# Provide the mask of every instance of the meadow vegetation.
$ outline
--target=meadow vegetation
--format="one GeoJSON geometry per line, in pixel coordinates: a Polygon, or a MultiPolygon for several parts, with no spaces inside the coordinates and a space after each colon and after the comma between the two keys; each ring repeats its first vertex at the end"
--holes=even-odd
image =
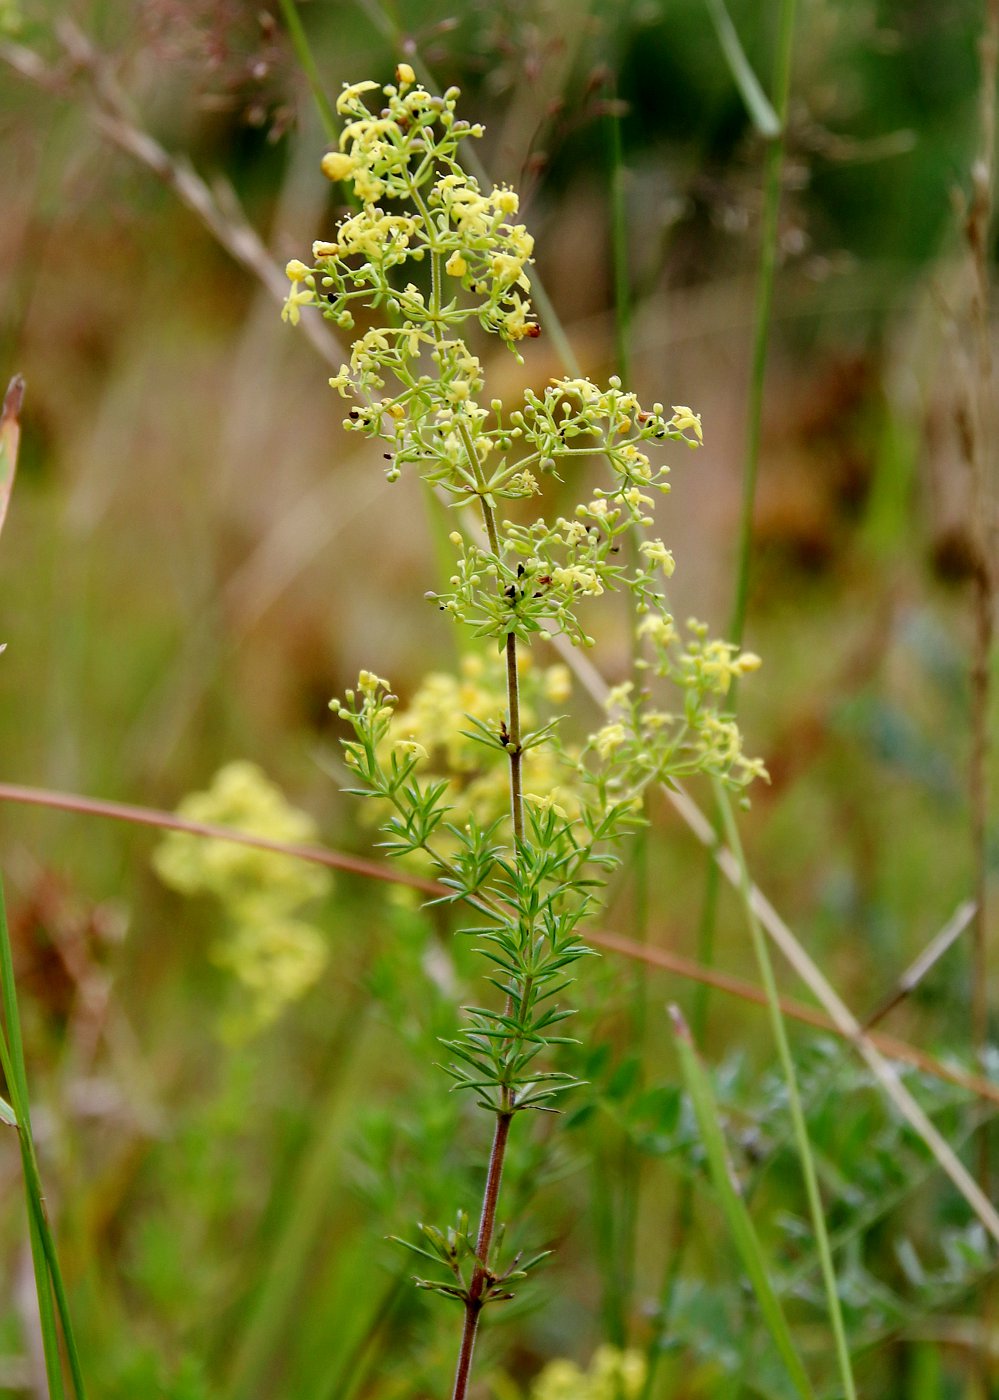
{"type": "Polygon", "coordinates": [[[996,7],[739,3],[300,3],[44,4],[0,4],[2,380],[24,375],[0,428],[3,935],[0,1133],[0,1394],[188,1399],[679,1400],[791,1396],[986,1399],[999,1384],[993,958],[996,478],[990,321],[996,7]]]}

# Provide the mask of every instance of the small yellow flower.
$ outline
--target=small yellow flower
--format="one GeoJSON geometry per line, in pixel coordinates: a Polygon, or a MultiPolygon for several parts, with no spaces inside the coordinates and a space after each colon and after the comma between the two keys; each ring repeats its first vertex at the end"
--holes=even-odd
{"type": "Polygon", "coordinates": [[[345,84],[343,90],[337,100],[337,113],[342,116],[350,114],[352,109],[356,109],[356,99],[365,92],[374,90],[378,88],[378,84],[371,80],[366,80],[349,86],[345,84]]]}
{"type": "Polygon", "coordinates": [[[285,272],[288,279],[294,283],[298,283],[303,281],[312,273],[312,269],[308,268],[300,259],[292,259],[286,264],[285,272]]]}
{"type": "Polygon", "coordinates": [[[554,569],[551,574],[552,584],[572,594],[577,588],[584,594],[591,596],[600,596],[604,591],[603,585],[594,569],[581,566],[571,565],[567,567],[554,569]]]}
{"type": "Polygon", "coordinates": [[[671,577],[675,569],[675,561],[671,551],[667,549],[660,539],[648,541],[643,541],[639,547],[640,552],[648,559],[651,564],[660,566],[667,578],[671,577]]]}
{"type": "Polygon", "coordinates": [[[452,276],[459,278],[464,277],[467,272],[467,263],[462,253],[456,250],[451,255],[445,265],[445,270],[452,276]]]}
{"type": "Polygon", "coordinates": [[[637,631],[640,637],[649,637],[655,643],[662,647],[668,646],[677,637],[673,617],[668,614],[649,613],[639,622],[637,631]]]}
{"type": "Polygon", "coordinates": [[[307,288],[299,288],[290,292],[283,307],[281,315],[283,320],[294,326],[298,324],[300,319],[300,306],[313,304],[314,296],[313,292],[307,288]]]}
{"type": "Polygon", "coordinates": [[[395,72],[396,79],[399,83],[405,85],[412,85],[416,80],[416,76],[412,67],[407,63],[398,63],[395,72]]]}
{"type": "Polygon", "coordinates": [[[630,695],[634,687],[632,681],[625,681],[611,688],[604,699],[604,708],[610,713],[623,707],[628,704],[630,695]]]}
{"type": "Polygon", "coordinates": [[[390,691],[390,685],[388,681],[363,668],[358,675],[358,687],[364,695],[374,696],[380,688],[387,693],[390,691]]]}
{"type": "Polygon", "coordinates": [[[540,485],[531,471],[525,469],[511,477],[511,486],[519,493],[525,496],[538,495],[542,494],[540,485]]]}
{"type": "Polygon", "coordinates": [[[348,178],[356,167],[357,162],[353,156],[339,151],[333,151],[325,154],[321,162],[321,168],[324,175],[332,182],[339,182],[348,178]]]}
{"type": "Polygon", "coordinates": [[[611,723],[602,727],[590,740],[600,757],[606,759],[615,752],[626,741],[627,731],[622,723],[611,723]]]}
{"type": "Polygon", "coordinates": [[[564,821],[569,820],[566,810],[555,801],[552,794],[539,795],[534,793],[524,792],[524,799],[541,813],[554,812],[557,817],[564,821]]]}

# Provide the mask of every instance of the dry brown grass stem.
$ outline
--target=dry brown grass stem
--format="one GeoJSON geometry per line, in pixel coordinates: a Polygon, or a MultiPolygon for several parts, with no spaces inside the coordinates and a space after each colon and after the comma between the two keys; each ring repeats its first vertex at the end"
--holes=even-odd
{"type": "MultiPolygon", "coordinates": [[[[283,303],[289,286],[283,270],[246,217],[232,184],[219,176],[211,187],[185,157],[172,155],[143,128],[128,98],[116,80],[107,59],[72,21],[63,17],[55,27],[67,61],[60,67],[49,66],[34,50],[11,42],[0,42],[0,59],[22,77],[57,96],[71,96],[74,77],[85,75],[95,106],[95,124],[103,136],[158,177],[239,265],[243,266],[279,305],[283,303]]],[[[303,317],[300,327],[314,348],[327,363],[338,371],[346,355],[326,322],[317,317],[303,317]]]]}
{"type": "MultiPolygon", "coordinates": [[[[396,866],[374,862],[325,847],[284,843],[227,827],[191,821],[166,811],[31,787],[0,783],[0,801],[16,802],[191,834],[212,839],[223,839],[320,864],[371,879],[414,888],[433,898],[451,898],[451,890],[435,881],[410,874],[396,866]]],[[[765,991],[753,983],[700,964],[661,947],[641,945],[610,931],[589,932],[589,941],[607,951],[658,968],[754,1004],[766,1005],[765,991]]],[[[898,1038],[873,1032],[865,1037],[883,1054],[957,1086],[983,1100],[999,1105],[999,1086],[954,1064],[949,1064],[898,1038]]],[[[815,1008],[789,998],[781,998],[781,1009],[787,1017],[842,1038],[851,1039],[836,1021],[815,1008]]]]}
{"type": "MultiPolygon", "coordinates": [[[[901,1080],[895,1067],[886,1059],[778,912],[755,883],[750,883],[749,896],[752,909],[767,934],[828,1015],[838,1033],[851,1042],[892,1104],[922,1141],[995,1242],[999,1246],[999,1212],[901,1080]]],[[[669,802],[695,837],[711,852],[723,876],[737,893],[742,888],[742,871],[732,850],[720,842],[709,818],[682,787],[665,785],[663,790],[669,802]]],[[[565,638],[555,636],[550,640],[598,705],[604,705],[609,688],[590,663],[578,668],[575,651],[565,638]]]]}

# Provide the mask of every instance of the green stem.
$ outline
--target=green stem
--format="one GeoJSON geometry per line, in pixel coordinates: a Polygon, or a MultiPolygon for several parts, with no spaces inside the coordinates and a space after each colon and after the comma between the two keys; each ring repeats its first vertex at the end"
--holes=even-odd
{"type": "Polygon", "coordinates": [[[777,256],[778,221],[791,74],[791,60],[796,0],[781,0],[775,79],[775,106],[779,121],[779,132],[767,147],[764,187],[764,206],[753,340],[746,440],[734,603],[727,638],[737,645],[741,644],[747,608],[752,540],[752,521],[758,471],[764,387],[777,256]]]}
{"type": "Polygon", "coordinates": [[[294,0],[279,0],[280,5],[297,60],[308,81],[327,138],[331,143],[336,141],[338,136],[338,125],[336,117],[327,97],[303,27],[294,0]]]}
{"type": "Polygon", "coordinates": [[[856,1390],[821,1196],[795,1069],[766,938],[760,925],[752,900],[752,884],[728,794],[719,781],[714,781],[716,800],[723,822],[728,844],[737,862],[740,874],[739,892],[744,906],[762,982],[766,993],[771,1025],[785,1081],[794,1133],[825,1290],[827,1305],[844,1394],[847,1400],[856,1400],[856,1390]]]}
{"type": "MultiPolygon", "coordinates": [[[[625,176],[620,116],[616,108],[607,116],[610,169],[610,225],[615,314],[615,355],[617,372],[626,386],[630,381],[631,288],[629,276],[627,227],[624,194],[625,176]]],[[[616,81],[613,94],[616,99],[616,81]]]]}
{"type": "Polygon", "coordinates": [[[510,785],[511,805],[515,842],[519,847],[524,841],[521,729],[516,637],[511,631],[506,638],[506,672],[509,718],[508,732],[509,736],[508,750],[510,766],[510,785]]]}
{"type": "Polygon", "coordinates": [[[35,1272],[42,1334],[50,1394],[58,1400],[64,1395],[63,1379],[53,1301],[54,1296],[77,1400],[85,1400],[85,1385],[67,1298],[50,1223],[48,1219],[31,1127],[28,1087],[11,951],[2,886],[0,881],[0,980],[6,1033],[0,1033],[0,1061],[17,1121],[29,1218],[29,1235],[35,1272]]]}
{"type": "MultiPolygon", "coordinates": [[[[514,1108],[511,1093],[504,1087],[501,1105],[497,1113],[481,1210],[476,1247],[477,1262],[465,1302],[465,1316],[451,1400],[465,1400],[471,1375],[471,1368],[488,1275],[488,1256],[494,1230],[507,1143],[514,1108]]],[[[509,631],[505,644],[508,711],[507,745],[510,767],[510,796],[516,860],[520,861],[520,851],[524,839],[521,728],[516,635],[509,631]]],[[[459,415],[458,427],[477,486],[484,527],[492,554],[499,563],[500,549],[495,510],[488,497],[482,464],[467,423],[459,415]]],[[[439,255],[431,253],[432,281],[431,304],[435,316],[440,312],[440,278],[439,255]]],[[[511,1014],[514,997],[507,995],[506,1014],[511,1014]]],[[[529,993],[529,980],[521,992],[522,1003],[529,993]]],[[[435,320],[435,339],[441,344],[441,332],[435,320]]]]}
{"type": "MultiPolygon", "coordinates": [[[[741,646],[747,611],[752,544],[752,525],[758,471],[765,376],[772,312],[782,172],[790,88],[795,0],[781,0],[774,86],[777,125],[775,130],[765,114],[770,103],[747,102],[760,132],[772,135],[767,147],[764,177],[764,205],[753,334],[750,383],[734,591],[727,637],[741,646]]],[[[719,881],[716,863],[709,859],[698,939],[698,963],[709,967],[713,960],[719,881]]],[[[724,7],[715,0],[708,0],[708,7],[736,79],[745,97],[756,84],[745,82],[749,69],[724,7]]],[[[651,1400],[662,1334],[674,1298],[680,1260],[667,1263],[660,1294],[659,1328],[648,1353],[648,1376],[642,1400],[651,1400]]],[[[692,1223],[692,1184],[684,1181],[677,1209],[675,1239],[682,1256],[692,1223]]],[[[711,990],[705,982],[698,987],[693,1012],[694,1034],[703,1043],[711,990]]],[[[716,812],[713,821],[716,845],[720,838],[722,817],[716,812]]],[[[730,701],[734,710],[737,691],[733,684],[730,701]]]]}

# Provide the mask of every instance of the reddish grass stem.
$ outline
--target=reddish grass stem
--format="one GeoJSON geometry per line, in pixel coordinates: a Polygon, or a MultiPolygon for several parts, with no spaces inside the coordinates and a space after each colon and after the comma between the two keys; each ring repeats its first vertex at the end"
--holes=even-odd
{"type": "Polygon", "coordinates": [[[226,840],[316,863],[387,883],[407,885],[435,897],[448,893],[442,884],[368,860],[324,847],[281,842],[234,828],[192,821],[162,810],[51,790],[4,783],[0,783],[0,802],[10,801],[181,832],[212,839],[226,840]]]}
{"type": "MultiPolygon", "coordinates": [[[[206,838],[227,840],[309,861],[387,883],[400,884],[418,889],[435,898],[448,897],[453,893],[441,883],[408,874],[397,867],[366,860],[323,847],[282,843],[231,828],[194,822],[164,811],[27,786],[0,783],[0,802],[10,801],[170,830],[175,830],[206,838]]],[[[751,1003],[764,1004],[766,995],[755,984],[703,965],[664,948],[640,944],[607,931],[590,931],[589,942],[632,960],[641,961],[751,1003]]],[[[954,1084],[984,1100],[999,1104],[999,1087],[983,1077],[944,1062],[905,1041],[879,1032],[866,1032],[865,1039],[890,1058],[912,1064],[927,1074],[954,1084]]],[[[830,1017],[813,1007],[782,996],[780,1005],[784,1015],[841,1038],[848,1038],[830,1017]]]]}
{"type": "MultiPolygon", "coordinates": [[[[504,1087],[500,1107],[497,1114],[484,1191],[476,1244],[476,1263],[465,1304],[465,1317],[456,1370],[452,1400],[466,1400],[475,1345],[489,1275],[488,1256],[493,1236],[509,1131],[513,1116],[511,1091],[504,1087]]],[[[511,631],[506,638],[506,671],[508,706],[507,750],[510,763],[511,812],[518,862],[524,837],[521,771],[522,750],[516,637],[511,631]]],[[[513,994],[508,994],[505,1013],[509,1018],[513,1007],[513,994]]]]}

